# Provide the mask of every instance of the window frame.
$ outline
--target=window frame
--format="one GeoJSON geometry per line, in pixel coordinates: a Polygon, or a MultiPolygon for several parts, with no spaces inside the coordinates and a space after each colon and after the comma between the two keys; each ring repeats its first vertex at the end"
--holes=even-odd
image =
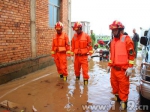
{"type": "Polygon", "coordinates": [[[54,28],[55,24],[56,24],[54,19],[55,19],[54,15],[56,14],[57,15],[56,19],[57,17],[56,22],[60,20],[60,0],[57,1],[59,1],[59,5],[51,3],[50,0],[49,0],[48,7],[49,11],[48,15],[49,14],[48,18],[49,17],[48,21],[49,19],[49,27],[54,28]],[[51,17],[50,11],[51,13],[50,8],[52,5],[53,11],[52,9],[53,14],[51,15],[54,17],[51,17]],[[55,13],[55,12],[55,7],[57,11],[57,13],[55,13]],[[51,22],[51,18],[52,20],[52,25],[51,22]]]}

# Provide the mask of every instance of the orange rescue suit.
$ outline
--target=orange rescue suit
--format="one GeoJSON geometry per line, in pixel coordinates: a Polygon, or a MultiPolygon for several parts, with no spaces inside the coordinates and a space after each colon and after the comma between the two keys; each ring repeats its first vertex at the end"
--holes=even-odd
{"type": "Polygon", "coordinates": [[[70,52],[70,48],[68,36],[63,32],[60,34],[56,34],[53,39],[51,53],[54,58],[55,63],[57,68],[57,70],[60,76],[62,74],[63,76],[67,76],[68,75],[67,70],[67,56],[69,56],[70,52]]]}
{"type": "Polygon", "coordinates": [[[128,98],[129,90],[129,76],[128,78],[125,74],[125,72],[128,67],[132,67],[134,63],[135,55],[133,42],[129,36],[120,34],[120,38],[113,38],[110,45],[110,60],[108,64],[111,68],[111,75],[110,79],[111,81],[111,85],[113,89],[113,94],[119,94],[119,97],[121,100],[126,102],[128,98]]]}
{"type": "Polygon", "coordinates": [[[88,55],[91,55],[93,52],[92,48],[91,43],[92,42],[90,36],[87,34],[83,32],[79,33],[81,34],[74,34],[73,38],[72,39],[72,47],[71,51],[73,56],[74,54],[75,58],[74,64],[75,74],[77,77],[80,76],[80,71],[82,66],[83,76],[85,80],[88,79],[89,79],[88,70],[88,55]]]}
{"type": "Polygon", "coordinates": [[[127,65],[128,63],[128,53],[126,52],[128,52],[126,48],[126,44],[125,41],[126,35],[125,35],[121,37],[120,38],[120,39],[116,41],[115,39],[112,40],[111,45],[111,59],[110,60],[114,61],[112,63],[115,65],[127,65]]]}
{"type": "MultiPolygon", "coordinates": [[[[80,36],[80,40],[75,39],[74,44],[74,52],[73,50],[74,54],[80,54],[78,53],[83,54],[87,54],[89,52],[89,48],[87,38],[87,34],[83,33],[81,37],[80,36]]],[[[75,33],[74,38],[77,38],[77,36],[75,33]]]]}
{"type": "MultiPolygon", "coordinates": [[[[53,49],[55,52],[59,52],[66,51],[66,37],[65,39],[66,34],[64,33],[63,33],[60,35],[56,34],[56,35],[53,40],[53,46],[54,44],[53,49]]],[[[67,38],[67,40],[68,40],[68,39],[67,38]]]]}

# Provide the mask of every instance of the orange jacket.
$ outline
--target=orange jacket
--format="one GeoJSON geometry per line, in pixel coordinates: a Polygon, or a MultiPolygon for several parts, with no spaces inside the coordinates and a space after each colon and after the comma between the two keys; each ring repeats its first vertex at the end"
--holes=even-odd
{"type": "Polygon", "coordinates": [[[57,52],[66,52],[66,50],[68,54],[70,52],[70,48],[68,36],[67,37],[66,33],[62,32],[61,34],[56,34],[53,38],[52,46],[51,53],[51,54],[55,54],[57,52]]]}
{"type": "Polygon", "coordinates": [[[110,49],[110,60],[108,64],[110,66],[123,66],[123,68],[132,67],[134,63],[134,61],[135,55],[133,42],[129,36],[125,35],[121,35],[120,38],[113,38],[112,42],[111,40],[110,49]],[[132,53],[131,54],[131,49],[134,52],[132,53]]]}
{"type": "Polygon", "coordinates": [[[93,52],[92,48],[91,43],[92,42],[90,36],[87,34],[83,32],[80,34],[74,34],[73,38],[72,39],[71,45],[72,47],[71,51],[72,55],[75,54],[88,54],[89,52],[90,56],[93,52]]]}

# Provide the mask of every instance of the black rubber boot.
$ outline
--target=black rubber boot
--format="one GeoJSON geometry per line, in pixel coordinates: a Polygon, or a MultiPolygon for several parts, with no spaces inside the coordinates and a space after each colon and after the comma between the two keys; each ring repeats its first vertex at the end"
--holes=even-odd
{"type": "Polygon", "coordinates": [[[80,80],[80,76],[76,76],[76,81],[80,80]]]}
{"type": "Polygon", "coordinates": [[[67,76],[64,76],[63,79],[65,81],[67,81],[67,76]]]}
{"type": "Polygon", "coordinates": [[[63,75],[61,74],[60,73],[60,78],[63,79],[63,75]]]}
{"type": "Polygon", "coordinates": [[[120,110],[126,110],[127,108],[127,102],[121,101],[120,104],[120,110]]]}
{"type": "Polygon", "coordinates": [[[122,100],[120,99],[118,94],[116,94],[115,97],[115,101],[121,102],[120,101],[122,100]]]}
{"type": "Polygon", "coordinates": [[[84,84],[85,86],[88,85],[88,80],[84,80],[84,84]]]}

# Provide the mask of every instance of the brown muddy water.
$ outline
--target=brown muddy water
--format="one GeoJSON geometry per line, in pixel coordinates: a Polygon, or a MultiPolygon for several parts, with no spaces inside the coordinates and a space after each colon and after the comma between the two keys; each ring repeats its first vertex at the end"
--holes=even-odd
{"type": "MultiPolygon", "coordinates": [[[[81,77],[80,81],[75,81],[74,70],[73,65],[71,61],[68,61],[68,72],[69,74],[67,82],[65,82],[58,77],[58,73],[57,73],[55,65],[46,68],[27,75],[23,77],[14,80],[8,83],[1,85],[0,86],[0,102],[2,102],[6,100],[9,101],[7,105],[7,107],[0,107],[0,112],[5,112],[6,108],[10,108],[11,107],[11,103],[9,102],[15,103],[15,108],[11,108],[10,112],[33,112],[33,105],[35,109],[36,107],[37,112],[120,112],[119,106],[120,106],[119,102],[114,102],[113,99],[114,95],[111,92],[112,89],[110,83],[110,74],[106,72],[107,65],[107,61],[99,61],[99,57],[94,57],[89,63],[89,73],[90,77],[88,86],[84,86],[83,83],[83,78],[81,77]]],[[[138,84],[139,86],[139,73],[140,65],[141,61],[139,57],[136,61],[135,71],[133,75],[130,79],[130,90],[129,99],[130,103],[135,106],[132,109],[123,111],[121,112],[146,112],[139,109],[136,110],[136,107],[139,101],[138,84]]]]}

